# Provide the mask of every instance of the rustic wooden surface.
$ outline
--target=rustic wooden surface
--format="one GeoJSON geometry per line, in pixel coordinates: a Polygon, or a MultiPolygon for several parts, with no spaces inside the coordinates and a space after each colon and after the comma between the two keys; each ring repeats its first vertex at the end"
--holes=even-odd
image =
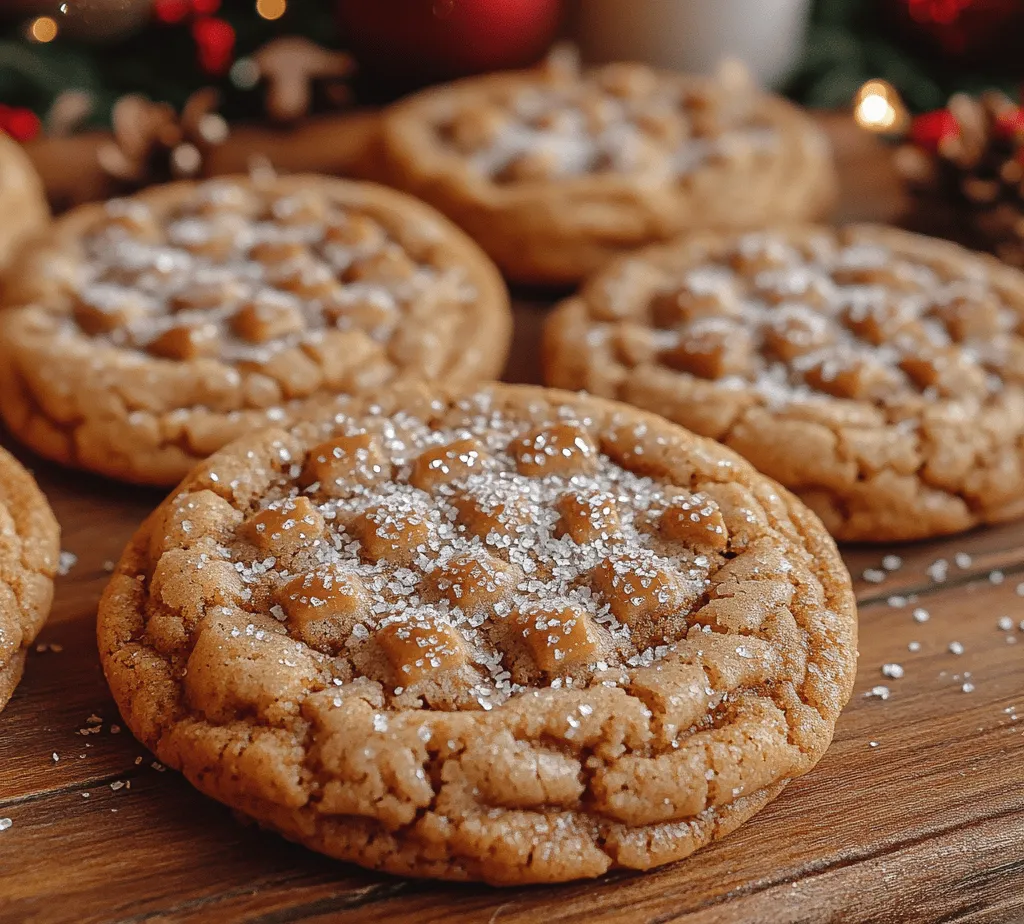
{"type": "MultiPolygon", "coordinates": [[[[856,692],[840,722],[834,744],[818,768],[737,832],[685,862],[643,875],[613,875],[597,882],[510,890],[405,881],[338,864],[236,821],[227,810],[199,795],[174,773],[161,771],[125,730],[103,682],[94,641],[94,612],[109,566],[160,494],[65,471],[22,454],[49,495],[64,529],[64,547],[79,558],[59,583],[53,615],[39,641],[48,648],[30,655],[26,677],[0,720],[0,815],[13,823],[0,834],[0,922],[11,922],[316,922],[549,924],[837,921],[866,922],[1020,922],[1024,914],[1024,719],[1024,637],[1024,525],[1012,525],[946,541],[892,549],[846,549],[861,605],[861,660],[856,692]],[[879,583],[863,579],[864,569],[878,569],[885,553],[900,555],[903,564],[879,583]],[[881,666],[902,664],[902,679],[883,678],[881,666]],[[883,683],[892,691],[888,699],[864,695],[883,683]],[[916,608],[928,610],[928,622],[913,619],[916,608]],[[1013,630],[999,628],[1003,616],[1013,619],[1013,630]]],[[[844,217],[892,218],[898,210],[898,188],[879,153],[840,120],[831,120],[846,178],[844,217]]],[[[517,303],[517,347],[509,379],[536,381],[536,335],[545,310],[542,299],[517,303]]]]}

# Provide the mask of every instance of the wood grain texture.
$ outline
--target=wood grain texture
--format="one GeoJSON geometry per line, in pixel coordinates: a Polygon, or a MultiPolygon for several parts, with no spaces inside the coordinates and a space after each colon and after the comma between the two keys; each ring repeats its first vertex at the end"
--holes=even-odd
{"type": "MultiPolygon", "coordinates": [[[[335,863],[236,820],[229,811],[197,794],[177,774],[159,769],[120,724],[100,671],[94,636],[95,606],[112,561],[161,494],[61,470],[21,453],[50,497],[65,531],[63,546],[78,556],[78,563],[59,581],[55,608],[39,643],[62,646],[30,654],[25,680],[0,718],[0,816],[13,822],[0,836],[0,924],[84,922],[215,922],[257,924],[346,921],[379,924],[589,924],[598,920],[631,924],[775,922],[1024,922],[1024,718],[1024,634],[1015,627],[1024,617],[1024,524],[1013,524],[949,540],[890,549],[846,549],[861,605],[861,660],[856,692],[838,727],[834,744],[818,768],[737,832],[685,862],[642,875],[612,875],[596,882],[506,890],[399,880],[335,863]],[[899,554],[902,566],[877,582],[885,553],[899,554]],[[903,666],[902,679],[882,677],[887,662],[903,666]],[[891,689],[888,699],[864,695],[880,684],[891,689]],[[945,580],[937,581],[939,558],[949,562],[945,580]],[[1002,616],[1013,619],[1013,631],[998,628],[1002,616]],[[927,622],[915,621],[914,610],[927,610],[927,622]]],[[[848,190],[846,218],[892,217],[897,209],[892,178],[878,154],[855,136],[840,146],[848,190]]],[[[538,381],[536,339],[549,298],[519,300],[512,381],[538,381]]],[[[832,126],[841,141],[846,128],[837,120],[832,126]]]]}

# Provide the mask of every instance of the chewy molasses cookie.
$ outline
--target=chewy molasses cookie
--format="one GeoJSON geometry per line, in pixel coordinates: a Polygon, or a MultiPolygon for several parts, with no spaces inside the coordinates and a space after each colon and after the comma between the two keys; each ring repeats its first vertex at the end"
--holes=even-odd
{"type": "Polygon", "coordinates": [[[404,195],[372,185],[312,176],[263,179],[238,178],[155,187],[132,198],[79,208],[57,222],[49,239],[23,262],[11,298],[22,306],[0,316],[0,410],[12,431],[44,456],[125,480],[157,484],[174,484],[199,460],[238,435],[269,424],[288,424],[312,401],[331,394],[373,392],[387,384],[417,378],[464,385],[499,375],[506,359],[511,323],[506,290],[494,266],[463,233],[432,209],[404,195]]]}
{"type": "Polygon", "coordinates": [[[50,219],[50,213],[41,179],[20,144],[0,131],[0,215],[4,216],[0,224],[0,272],[5,271],[22,245],[27,241],[44,230],[50,219]]]}
{"type": "Polygon", "coordinates": [[[332,856],[400,874],[518,884],[596,876],[612,868],[647,868],[680,858],[736,827],[817,762],[828,745],[855,673],[856,620],[850,581],[830,537],[806,507],[731,452],[663,420],[624,405],[538,388],[496,386],[462,399],[428,393],[419,385],[379,400],[338,402],[322,411],[323,423],[244,437],[200,465],[147,521],[124,554],[99,610],[100,657],[121,712],[139,739],[203,791],[291,838],[332,856]]]}
{"type": "Polygon", "coordinates": [[[804,499],[838,539],[893,542],[947,534],[1024,514],[1024,274],[952,244],[891,229],[861,225],[837,231],[817,227],[734,236],[707,235],[649,250],[622,260],[591,280],[580,295],[563,303],[549,321],[545,339],[546,382],[621,399],[656,412],[729,446],[804,499]]]}
{"type": "Polygon", "coordinates": [[[53,595],[53,582],[59,559],[59,526],[44,496],[29,473],[9,454],[0,447],[0,710],[6,705],[22,675],[27,651],[42,627],[49,613],[53,595]]]}
{"type": "Polygon", "coordinates": [[[725,72],[717,78],[689,77],[636,64],[616,64],[582,72],[558,59],[537,70],[480,77],[425,91],[392,108],[385,116],[382,145],[391,182],[431,202],[465,228],[513,280],[532,283],[574,283],[621,252],[700,228],[752,228],[769,222],[805,220],[822,216],[833,200],[833,168],[827,142],[805,113],[781,99],[753,88],[743,76],[725,72]]]}

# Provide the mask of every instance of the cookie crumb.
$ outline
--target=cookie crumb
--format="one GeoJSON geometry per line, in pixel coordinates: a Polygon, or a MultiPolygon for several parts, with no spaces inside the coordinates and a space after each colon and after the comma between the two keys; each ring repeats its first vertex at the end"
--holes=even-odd
{"type": "Polygon", "coordinates": [[[877,685],[864,694],[864,698],[877,698],[883,700],[887,700],[891,694],[889,687],[882,685],[877,685]]]}
{"type": "Polygon", "coordinates": [[[62,576],[66,576],[78,562],[78,556],[69,551],[61,550],[59,557],[57,571],[58,575],[62,576]]]}
{"type": "Polygon", "coordinates": [[[904,676],[904,668],[899,663],[887,663],[882,666],[881,673],[888,678],[899,679],[904,676]]]}

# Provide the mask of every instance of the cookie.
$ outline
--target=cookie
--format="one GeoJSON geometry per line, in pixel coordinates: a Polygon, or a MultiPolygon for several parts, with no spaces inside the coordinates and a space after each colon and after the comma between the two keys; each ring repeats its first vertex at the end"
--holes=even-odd
{"type": "Polygon", "coordinates": [[[887,228],[858,226],[840,230],[812,227],[742,235],[704,235],[626,257],[589,281],[580,294],[560,304],[545,330],[544,367],[547,384],[618,398],[658,413],[738,451],[763,472],[800,495],[838,539],[873,542],[910,540],[949,534],[1024,514],[1024,274],[950,243],[887,228]]]}
{"type": "Polygon", "coordinates": [[[22,675],[28,648],[37,636],[49,613],[53,595],[53,583],[59,559],[59,526],[44,496],[29,473],[8,453],[0,447],[0,710],[6,705],[22,675]]]}
{"type": "Polygon", "coordinates": [[[240,178],[154,187],[134,197],[76,209],[56,223],[51,237],[23,260],[10,298],[19,305],[0,316],[0,411],[12,431],[36,451],[58,461],[133,482],[173,485],[198,461],[237,436],[270,424],[286,425],[313,402],[337,393],[373,393],[385,385],[408,380],[437,380],[457,387],[497,376],[504,366],[512,327],[507,292],[494,266],[463,233],[426,205],[383,187],[315,176],[240,178]]]}
{"type": "Polygon", "coordinates": [[[819,761],[850,692],[855,669],[856,619],[850,581],[831,538],[805,506],[727,449],[629,406],[536,387],[496,386],[462,397],[433,393],[418,384],[380,398],[334,402],[322,410],[319,423],[242,438],[199,466],[139,530],[119,564],[99,607],[99,645],[105,672],[124,718],[139,739],[204,792],[292,839],[335,857],[399,874],[511,884],[593,877],[615,868],[644,869],[678,859],[733,829],[819,761]]]}
{"type": "Polygon", "coordinates": [[[807,220],[823,216],[832,203],[836,183],[828,144],[808,115],[786,101],[753,88],[742,75],[727,70],[715,78],[691,77],[634,64],[614,64],[583,72],[557,59],[536,70],[479,77],[426,91],[394,106],[384,118],[382,146],[390,182],[436,205],[471,234],[511,279],[525,283],[563,284],[576,282],[622,252],[697,229],[753,228],[769,222],[807,220]]]}
{"type": "Polygon", "coordinates": [[[0,226],[0,272],[6,270],[23,244],[43,231],[49,223],[50,214],[42,182],[21,145],[0,131],[0,213],[4,216],[0,226]]]}

